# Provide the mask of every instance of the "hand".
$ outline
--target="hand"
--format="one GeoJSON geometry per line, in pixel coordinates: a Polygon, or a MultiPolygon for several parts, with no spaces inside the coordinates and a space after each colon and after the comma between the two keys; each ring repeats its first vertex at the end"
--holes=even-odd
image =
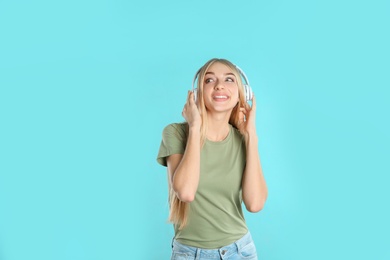
{"type": "Polygon", "coordinates": [[[189,127],[199,127],[200,130],[201,122],[201,118],[198,107],[197,106],[194,100],[194,94],[192,91],[188,91],[187,101],[186,102],[183,109],[182,114],[182,115],[185,119],[189,125],[189,127]]]}
{"type": "Polygon", "coordinates": [[[256,99],[254,95],[253,96],[252,103],[252,107],[247,103],[245,103],[245,107],[241,107],[240,109],[239,120],[238,128],[241,134],[245,136],[246,139],[249,135],[256,135],[256,127],[255,123],[256,113],[256,99]]]}

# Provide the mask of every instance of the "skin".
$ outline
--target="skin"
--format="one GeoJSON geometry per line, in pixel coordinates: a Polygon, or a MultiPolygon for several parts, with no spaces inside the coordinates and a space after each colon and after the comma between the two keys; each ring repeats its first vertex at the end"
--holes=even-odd
{"type": "MultiPolygon", "coordinates": [[[[179,154],[173,154],[167,158],[169,180],[179,199],[185,202],[192,202],[195,198],[196,193],[199,182],[200,170],[200,138],[201,118],[198,108],[194,101],[193,93],[189,91],[187,96],[187,100],[184,106],[182,114],[189,126],[189,132],[186,149],[183,155],[179,154]]],[[[232,111],[238,102],[239,95],[237,82],[229,67],[221,63],[216,62],[212,64],[206,73],[204,81],[203,96],[208,115],[207,120],[207,139],[214,141],[221,141],[226,138],[229,132],[229,119],[232,111]]],[[[245,139],[247,159],[242,181],[242,193],[243,201],[248,211],[253,212],[257,212],[261,210],[265,203],[268,193],[260,162],[260,158],[258,150],[258,137],[256,133],[256,100],[254,96],[252,103],[252,107],[249,106],[240,108],[240,119],[238,128],[245,139]]]]}

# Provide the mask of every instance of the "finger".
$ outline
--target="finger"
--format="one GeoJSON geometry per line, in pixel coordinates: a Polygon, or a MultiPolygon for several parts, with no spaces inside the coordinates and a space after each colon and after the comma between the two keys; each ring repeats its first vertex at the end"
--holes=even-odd
{"type": "Polygon", "coordinates": [[[239,121],[240,123],[244,121],[246,113],[246,110],[244,108],[240,108],[239,115],[239,121]]]}
{"type": "Polygon", "coordinates": [[[240,112],[244,113],[245,115],[247,113],[247,109],[243,107],[240,107],[240,112]]]}
{"type": "Polygon", "coordinates": [[[256,98],[253,92],[252,106],[252,109],[255,110],[256,110],[256,98]]]}
{"type": "Polygon", "coordinates": [[[238,125],[240,125],[244,122],[245,116],[242,114],[239,115],[238,125]]]}
{"type": "Polygon", "coordinates": [[[189,96],[189,103],[192,104],[195,102],[194,99],[194,92],[192,91],[190,91],[189,96]]]}

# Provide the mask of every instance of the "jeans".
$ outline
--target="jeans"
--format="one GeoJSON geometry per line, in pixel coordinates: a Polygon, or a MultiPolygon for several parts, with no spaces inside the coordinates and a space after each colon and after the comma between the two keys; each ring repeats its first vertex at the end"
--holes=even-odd
{"type": "Polygon", "coordinates": [[[238,240],[229,245],[222,247],[218,249],[205,249],[188,246],[182,244],[178,242],[174,239],[172,243],[172,255],[171,260],[208,260],[212,259],[225,260],[257,260],[257,254],[256,250],[255,245],[249,232],[238,240]]]}

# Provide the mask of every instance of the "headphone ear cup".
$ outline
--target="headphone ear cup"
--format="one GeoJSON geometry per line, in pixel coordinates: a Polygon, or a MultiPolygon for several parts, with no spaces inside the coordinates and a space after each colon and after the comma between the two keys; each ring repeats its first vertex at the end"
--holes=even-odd
{"type": "Polygon", "coordinates": [[[249,85],[245,84],[244,86],[245,96],[246,102],[248,102],[252,100],[253,98],[253,93],[251,87],[249,85]]]}
{"type": "Polygon", "coordinates": [[[197,95],[198,91],[197,88],[194,88],[193,92],[195,104],[197,101],[197,95]]]}

